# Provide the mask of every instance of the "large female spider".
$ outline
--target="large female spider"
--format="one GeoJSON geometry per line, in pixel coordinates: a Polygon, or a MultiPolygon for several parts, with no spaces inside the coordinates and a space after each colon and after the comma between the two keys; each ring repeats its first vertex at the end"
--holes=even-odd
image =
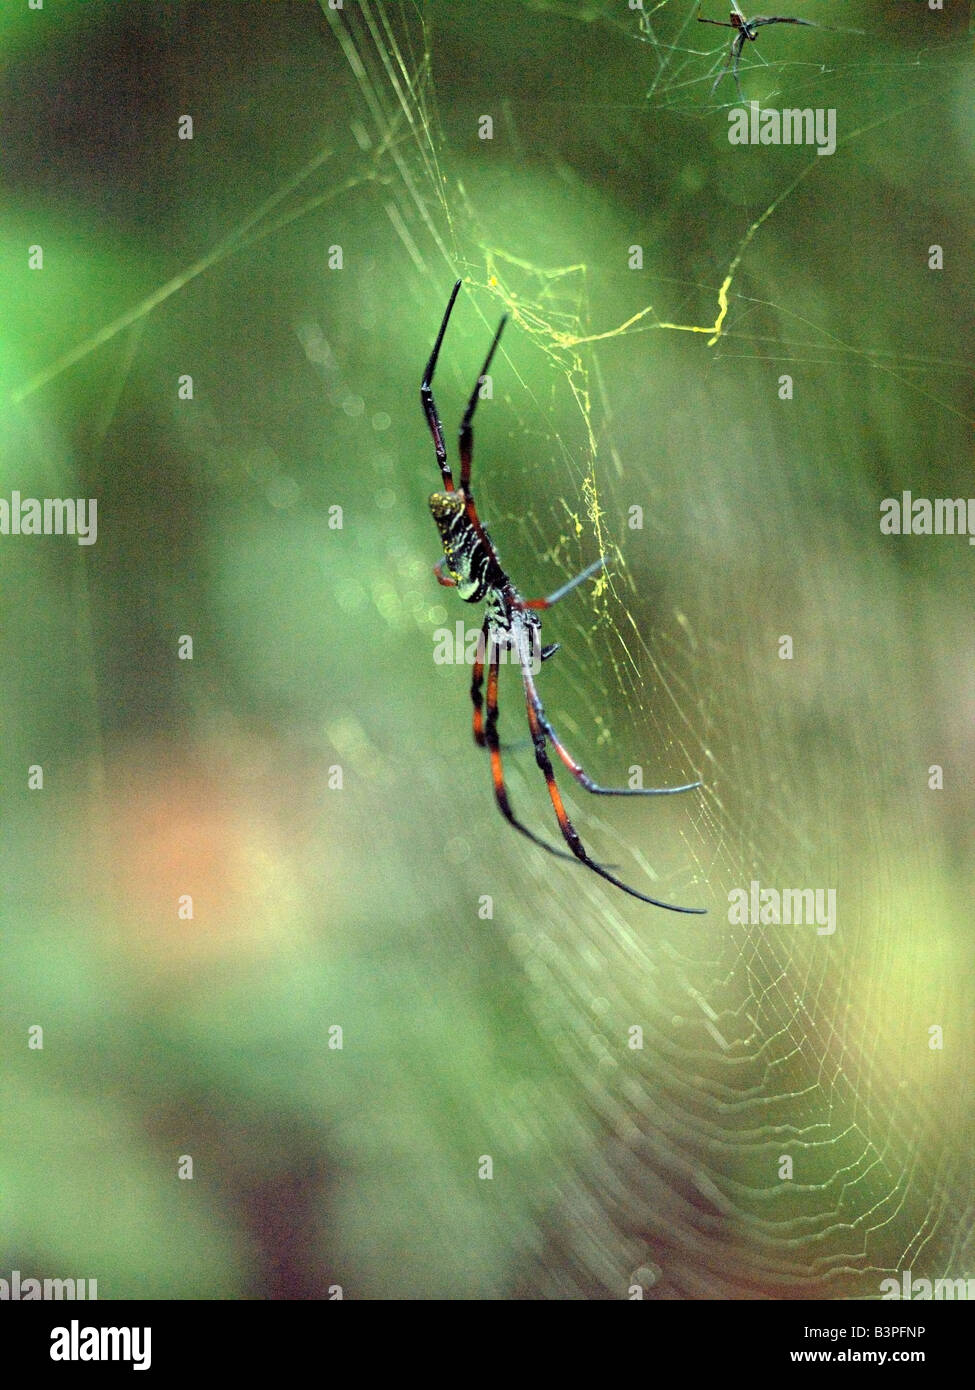
{"type": "MultiPolygon", "coordinates": [[[[546,746],[549,741],[569,772],[586,791],[599,795],[665,795],[695,790],[700,782],[669,788],[607,788],[596,784],[570,756],[549,722],[535,685],[532,660],[542,628],[537,612],[549,608],[602,567],[602,557],[546,598],[524,600],[502,567],[498,554],[477,512],[471,486],[473,436],[472,423],[482,380],[488,371],[507,318],[501,320],[462,419],[459,432],[460,486],[456,489],[447,457],[443,429],[432,394],[432,381],[445,332],[460,286],[459,280],[454,284],[420,388],[421,402],[432,436],[445,490],[431,494],[429,505],[441,538],[444,555],[434,570],[439,583],[456,589],[464,602],[486,604],[480,644],[472,675],[473,733],[476,744],[489,750],[496,803],[506,820],[528,839],[560,857],[569,857],[530,831],[514,816],[505,787],[498,733],[498,679],[501,647],[512,649],[521,669],[529,724],[537,763],[544,775],[559,826],[573,856],[603,878],[630,895],[655,906],[682,913],[704,913],[706,909],[680,907],[649,896],[625,884],[588,855],[564,808],[546,746]],[[485,657],[487,661],[486,711],[483,692],[485,657]]],[[[557,644],[540,648],[540,660],[547,660],[557,649],[557,644]]]]}
{"type": "Polygon", "coordinates": [[[757,27],[775,24],[789,24],[810,27],[822,27],[811,21],[789,17],[755,17],[747,21],[736,0],[731,0],[733,8],[728,21],[719,21],[702,16],[700,11],[704,2],[700,0],[697,16],[697,21],[720,27],[728,27],[736,31],[725,63],[715,80],[711,90],[712,97],[723,76],[731,69],[738,94],[739,100],[743,100],[739,78],[739,63],[746,41],[757,41],[757,27]]]}

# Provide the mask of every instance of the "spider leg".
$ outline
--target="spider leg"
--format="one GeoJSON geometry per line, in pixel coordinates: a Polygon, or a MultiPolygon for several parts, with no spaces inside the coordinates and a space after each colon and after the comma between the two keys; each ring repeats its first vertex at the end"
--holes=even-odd
{"type": "Polygon", "coordinates": [[[473,708],[473,735],[475,743],[480,747],[486,746],[483,716],[483,696],[482,692],[484,672],[484,654],[488,640],[488,623],[486,618],[481,630],[481,636],[472,670],[471,693],[473,708]]]}
{"type": "Polygon", "coordinates": [[[537,763],[543,773],[560,828],[574,856],[603,878],[631,896],[655,906],[684,914],[699,915],[707,911],[703,908],[687,908],[665,902],[642,893],[621,881],[589,856],[565,809],[546,747],[546,732],[535,708],[539,702],[532,677],[523,635],[521,633],[518,647],[526,696],[526,707],[537,763]]]}
{"type": "Polygon", "coordinates": [[[459,431],[459,451],[461,463],[461,485],[467,496],[471,497],[470,482],[473,442],[472,421],[479,398],[479,391],[484,378],[488,372],[508,317],[504,315],[499,324],[467,405],[459,431]]]}
{"type": "Polygon", "coordinates": [[[725,27],[734,28],[735,26],[727,21],[719,21],[702,16],[700,12],[703,5],[703,0],[700,0],[697,18],[698,22],[704,22],[719,27],[725,27]]]}
{"type": "Polygon", "coordinates": [[[665,795],[678,794],[698,789],[703,785],[700,781],[672,787],[656,788],[607,788],[596,783],[572,757],[562,743],[547,716],[532,675],[523,673],[527,700],[547,738],[551,742],[562,762],[578,783],[591,794],[622,796],[665,795]]]}
{"type": "MultiPolygon", "coordinates": [[[[486,718],[483,728],[483,742],[489,749],[495,798],[501,813],[512,826],[528,839],[557,857],[571,860],[572,856],[565,853],[535,834],[519,821],[512,811],[505,784],[497,726],[498,714],[498,687],[499,657],[497,644],[492,642],[490,646],[486,698],[486,718]]],[[[478,728],[480,697],[480,684],[483,677],[483,663],[479,666],[475,663],[475,676],[477,691],[475,696],[475,681],[472,681],[472,698],[475,706],[474,725],[474,740],[478,742],[478,728]]]]}
{"type": "MultiPolygon", "coordinates": [[[[702,785],[700,781],[675,787],[659,788],[603,788],[587,775],[581,765],[577,764],[562,744],[546,715],[533,680],[529,697],[533,704],[540,723],[561,760],[576,780],[589,792],[600,795],[670,795],[697,789],[702,785]]],[[[547,609],[598,570],[605,562],[605,556],[600,558],[546,599],[527,600],[521,603],[522,608],[547,609]]],[[[553,653],[545,647],[542,652],[542,660],[546,659],[546,652],[553,653]]]]}
{"type": "Polygon", "coordinates": [[[799,18],[783,17],[756,17],[749,21],[749,27],[754,27],[778,23],[784,23],[797,25],[801,25],[805,27],[824,27],[813,22],[799,18]]]}
{"type": "Polygon", "coordinates": [[[654,788],[607,788],[597,784],[571,756],[561,742],[546,715],[537,691],[533,689],[529,698],[533,704],[536,715],[545,733],[563,763],[578,783],[588,792],[598,795],[631,796],[650,796],[679,794],[698,789],[703,785],[700,781],[672,787],[654,788]]]}
{"type": "MultiPolygon", "coordinates": [[[[471,696],[474,707],[473,733],[475,743],[482,748],[486,745],[483,723],[483,653],[486,649],[488,625],[486,620],[481,631],[481,641],[472,671],[471,696]]],[[[513,742],[499,742],[499,751],[504,752],[519,752],[532,747],[531,739],[526,738],[513,742]]],[[[546,654],[551,655],[558,649],[558,643],[542,649],[541,660],[546,660],[546,654]]],[[[495,719],[497,716],[497,708],[495,703],[495,719]]],[[[559,851],[561,857],[566,857],[559,851]]]]}
{"type": "Polygon", "coordinates": [[[736,62],[736,49],[739,54],[742,41],[742,34],[739,30],[729,49],[729,53],[712,86],[709,96],[713,96],[722,79],[727,73],[733,62],[736,62]]]}
{"type": "Polygon", "coordinates": [[[746,31],[743,28],[739,33],[733,44],[732,50],[733,54],[733,75],[739,101],[743,101],[743,96],[740,83],[739,74],[739,66],[744,44],[748,36],[746,31]]]}
{"type": "Polygon", "coordinates": [[[549,608],[598,571],[606,562],[606,557],[602,556],[548,597],[521,601],[521,607],[528,609],[543,610],[549,608]]]}
{"type": "Polygon", "coordinates": [[[536,755],[536,760],[544,775],[552,803],[563,835],[574,855],[597,874],[626,893],[640,900],[664,909],[687,914],[703,914],[707,909],[684,907],[668,903],[644,894],[629,886],[598,864],[589,856],[565,810],[545,745],[546,736],[529,701],[527,707],[536,755]]]}
{"type": "Polygon", "coordinates": [[[441,323],[439,331],[420,386],[421,403],[433,438],[437,460],[441,472],[445,490],[449,492],[454,490],[452,474],[447,458],[443,429],[435,403],[432,391],[432,381],[443,339],[450,316],[462,282],[458,280],[454,285],[441,323]]]}

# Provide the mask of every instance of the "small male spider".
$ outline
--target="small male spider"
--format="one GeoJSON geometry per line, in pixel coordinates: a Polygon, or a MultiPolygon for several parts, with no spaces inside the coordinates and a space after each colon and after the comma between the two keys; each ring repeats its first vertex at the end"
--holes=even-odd
{"type": "MultiPolygon", "coordinates": [[[[559,826],[573,856],[604,879],[634,897],[658,907],[682,913],[703,913],[707,909],[679,907],[646,895],[622,882],[588,855],[565,810],[546,747],[548,741],[576,781],[589,792],[598,795],[658,795],[688,792],[701,786],[700,782],[669,788],[607,788],[596,784],[570,756],[549,722],[535,685],[532,663],[542,624],[536,612],[549,608],[599,570],[605,559],[601,557],[546,598],[524,600],[507,575],[476,509],[471,484],[473,438],[472,423],[482,380],[487,374],[507,318],[501,320],[461,422],[459,434],[460,486],[456,489],[447,457],[443,429],[432,394],[432,381],[445,332],[460,286],[460,279],[454,284],[420,388],[421,402],[432,436],[445,490],[431,494],[429,505],[445,551],[434,572],[441,585],[455,587],[464,602],[487,604],[472,679],[473,733],[476,744],[489,750],[496,803],[506,820],[528,839],[560,857],[570,858],[526,828],[513,814],[505,786],[498,733],[498,681],[501,647],[513,649],[521,670],[529,725],[537,764],[543,772],[559,826]],[[483,694],[485,655],[488,667],[486,702],[483,694]]],[[[542,662],[558,649],[556,644],[540,648],[542,662]]]]}
{"type": "Polygon", "coordinates": [[[743,100],[739,77],[739,62],[746,41],[757,41],[757,27],[779,23],[798,25],[809,27],[821,27],[813,22],[798,18],[780,17],[757,17],[746,20],[736,0],[731,0],[733,8],[728,22],[714,20],[701,15],[703,0],[699,0],[697,21],[721,27],[729,27],[737,31],[732,41],[727,59],[714,82],[710,93],[712,97],[721,80],[731,68],[739,99],[743,100]]]}

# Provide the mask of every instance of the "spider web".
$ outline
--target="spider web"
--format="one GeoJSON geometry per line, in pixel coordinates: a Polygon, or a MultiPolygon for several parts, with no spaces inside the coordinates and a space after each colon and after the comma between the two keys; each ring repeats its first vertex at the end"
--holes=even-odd
{"type": "MultiPolygon", "coordinates": [[[[315,612],[331,665],[302,706],[290,668],[302,660],[294,628],[277,649],[254,645],[249,678],[260,695],[294,699],[313,727],[312,705],[328,704],[315,756],[344,763],[349,792],[334,916],[369,921],[376,952],[342,998],[358,1019],[388,987],[375,1072],[345,1094],[346,1175],[336,1205],[342,1251],[364,1291],[626,1297],[878,1297],[881,1278],[971,1276],[970,816],[963,790],[972,782],[968,549],[894,549],[880,542],[876,504],[910,486],[918,495],[968,495],[972,325],[954,283],[969,283],[969,213],[952,171],[971,162],[970,41],[961,4],[930,21],[920,5],[787,5],[835,29],[765,29],[741,68],[745,99],[836,107],[840,117],[836,156],[726,143],[730,78],[708,96],[728,49],[721,31],[695,23],[696,3],[320,6],[324,62],[343,117],[325,144],[202,257],[25,382],[20,404],[117,337],[139,332],[144,318],[199,279],[325,219],[367,248],[348,288],[327,290],[292,330],[335,419],[372,425],[363,458],[361,434],[348,547],[323,561],[327,601],[315,612]],[[545,639],[562,647],[539,681],[553,723],[589,772],[604,784],[623,784],[638,766],[647,786],[702,778],[702,794],[595,804],[560,778],[570,814],[593,853],[635,886],[710,915],[690,923],[636,902],[521,843],[493,812],[488,775],[469,744],[464,672],[437,675],[428,716],[388,696],[433,629],[480,617],[436,589],[425,493],[437,484],[433,455],[416,403],[417,379],[455,276],[464,277],[437,377],[437,398],[449,440],[496,322],[511,315],[493,371],[493,395],[478,408],[473,475],[491,535],[523,592],[545,593],[605,555],[606,574],[546,615],[545,639]],[[831,937],[810,926],[731,925],[727,893],[758,879],[764,888],[836,888],[838,925],[831,937]],[[471,1154],[493,1153],[495,1200],[470,1196],[471,1154]],[[423,997],[433,979],[462,1021],[452,1031],[423,997]],[[339,347],[325,341],[336,304],[352,325],[339,347]],[[944,243],[953,273],[925,269],[930,243],[944,243]],[[925,789],[933,762],[950,769],[941,797],[925,789]],[[390,1029],[405,1073],[389,1091],[390,1029]],[[494,898],[494,920],[474,924],[478,895],[494,898]],[[380,629],[366,660],[352,636],[380,629]],[[371,655],[383,641],[393,649],[379,676],[371,655]],[[944,1028],[945,1050],[929,1048],[929,1028],[944,1028]]],[[[553,818],[528,749],[515,678],[502,686],[509,786],[519,815],[550,835],[553,818]]],[[[236,604],[258,602],[258,579],[238,582],[236,604]]]]}
{"type": "MultiPolygon", "coordinates": [[[[757,184],[780,183],[764,204],[726,196],[714,229],[696,250],[697,277],[654,274],[650,295],[620,267],[625,235],[604,256],[565,264],[546,256],[539,226],[499,233],[488,186],[442,124],[444,61],[413,11],[398,26],[368,7],[335,28],[376,125],[372,138],[397,146],[391,215],[421,286],[422,321],[434,325],[453,271],[465,276],[486,340],[499,312],[512,315],[494,405],[480,409],[475,466],[479,494],[513,574],[566,578],[596,552],[611,557],[606,582],[550,622],[564,644],[547,695],[572,747],[619,781],[639,750],[653,750],[652,783],[700,772],[708,787],[701,801],[605,816],[569,797],[572,811],[636,882],[641,867],[672,900],[713,904],[706,930],[640,913],[594,884],[539,863],[506,925],[530,983],[530,1007],[558,1062],[559,1081],[524,1089],[507,1117],[529,1154],[549,1156],[560,1197],[539,1207],[540,1238],[524,1285],[552,1293],[621,1292],[631,1276],[651,1296],[877,1296],[881,1277],[905,1269],[958,1277],[972,1264],[966,1152],[971,1115],[948,1100],[947,1071],[924,1081],[926,1022],[955,1013],[952,891],[930,854],[931,814],[906,777],[883,772],[892,748],[920,769],[930,738],[909,652],[897,659],[875,628],[904,611],[864,565],[862,528],[838,521],[856,479],[834,476],[817,502],[815,466],[780,467],[797,437],[751,417],[760,363],[814,379],[852,423],[851,374],[897,384],[895,412],[916,392],[959,444],[953,421],[970,413],[970,373],[948,332],[929,357],[882,328],[882,309],[867,300],[867,334],[837,331],[807,266],[803,286],[762,293],[761,232],[774,221],[783,225],[767,253],[775,262],[802,227],[802,184],[828,177],[816,155],[760,171],[757,184]],[[791,928],[730,928],[720,909],[729,888],[750,882],[838,885],[843,932],[833,941],[791,928]],[[800,679],[787,678],[773,651],[778,628],[806,633],[800,679]],[[892,666],[908,676],[902,700],[866,714],[892,666]],[[768,546],[767,517],[780,529],[779,558],[742,566],[742,556],[768,546]],[[800,520],[827,509],[832,545],[809,539],[800,520]],[[627,1055],[619,1040],[642,1019],[647,1050],[627,1055]],[[531,480],[496,473],[510,446],[531,480]],[[643,500],[647,529],[628,533],[621,520],[643,500]],[[776,1181],[780,1154],[794,1156],[796,1181],[776,1181]],[[929,1084],[953,1118],[937,1125],[929,1084]],[[668,362],[685,334],[698,350],[668,362]]],[[[948,98],[969,56],[959,37],[894,50],[882,28],[868,39],[829,38],[830,60],[799,56],[823,45],[823,34],[762,34],[758,69],[742,76],[767,104],[787,84],[790,102],[831,104],[853,77],[870,88],[840,146],[870,150],[879,133],[948,98]]],[[[584,41],[627,44],[648,72],[644,105],[621,107],[633,129],[623,166],[650,152],[651,119],[675,121],[661,144],[676,144],[693,217],[705,159],[693,146],[716,138],[706,95],[726,45],[703,42],[690,5],[663,4],[624,20],[615,6],[577,14],[584,41]]],[[[505,140],[525,160],[538,124],[551,139],[545,96],[500,101],[505,140]]],[[[438,398],[461,400],[462,371],[442,368],[438,398]]],[[[448,358],[476,361],[458,326],[448,358]]],[[[570,122],[586,103],[551,97],[570,122]]],[[[530,803],[530,784],[511,774],[519,805],[530,803]]],[[[886,428],[909,439],[918,426],[900,418],[886,428]]]]}
{"type": "MultiPolygon", "coordinates": [[[[554,253],[524,183],[482,173],[470,134],[479,112],[448,74],[458,38],[427,13],[371,8],[332,21],[371,119],[371,137],[396,163],[389,212],[429,338],[455,271],[467,282],[437,382],[441,414],[450,422],[500,312],[511,315],[492,403],[478,416],[474,471],[481,503],[517,583],[551,589],[599,552],[610,557],[605,580],[549,620],[564,648],[545,675],[550,714],[595,776],[619,783],[640,762],[649,784],[704,777],[701,800],[592,808],[566,789],[572,815],[628,879],[681,903],[711,903],[705,929],[641,911],[600,884],[524,854],[525,886],[504,917],[529,985],[527,1007],[552,1053],[543,1084],[522,1084],[495,1123],[519,1137],[535,1231],[518,1277],[527,1291],[621,1296],[632,1279],[651,1297],[877,1297],[885,1275],[965,1276],[973,1263],[967,1177],[971,1112],[957,1100],[965,1047],[931,1066],[926,1027],[944,1016],[969,1035],[953,982],[959,954],[955,897],[935,849],[941,832],[916,779],[934,735],[914,657],[890,635],[909,603],[902,576],[873,574],[863,554],[873,521],[843,515],[865,487],[841,432],[829,436],[840,462],[823,481],[800,436],[826,407],[853,429],[860,381],[894,407],[881,429],[901,465],[928,411],[961,463],[972,376],[949,316],[920,339],[912,314],[890,323],[890,272],[864,296],[864,323],[835,323],[812,258],[792,277],[784,263],[811,214],[805,183],[828,182],[827,161],[799,150],[745,176],[746,187],[701,196],[718,122],[707,94],[728,45],[694,22],[694,5],[660,4],[626,16],[620,6],[531,6],[537,18],[570,15],[584,44],[624,46],[647,77],[639,102],[599,103],[607,120],[625,128],[616,186],[657,154],[677,206],[654,211],[631,241],[663,239],[683,212],[704,223],[682,275],[627,276],[625,218],[587,202],[576,231],[593,253],[570,261],[554,253]],[[838,886],[843,934],[830,941],[807,928],[730,927],[721,908],[729,889],[750,882],[838,886]],[[781,370],[814,381],[820,404],[784,428],[754,402],[781,370]],[[774,653],[778,630],[802,632],[805,654],[793,677],[774,653]],[[645,1051],[627,1053],[621,1042],[633,1022],[645,1027],[645,1051]],[[644,505],[645,530],[626,531],[631,505],[644,505]],[[900,698],[874,706],[895,669],[900,698]],[[778,1182],[778,1162],[792,1155],[796,1179],[778,1182]],[[496,200],[515,202],[517,216],[498,216],[496,200]],[[540,1184],[533,1161],[553,1170],[540,1184]],[[459,139],[459,104],[470,129],[459,139]]],[[[866,88],[841,129],[839,151],[871,159],[897,129],[948,103],[971,58],[957,31],[892,33],[876,6],[870,35],[765,32],[742,82],[767,105],[787,90],[790,105],[840,103],[853,80],[866,88]]],[[[539,166],[557,120],[587,122],[587,94],[523,92],[514,79],[492,105],[506,147],[539,177],[587,199],[568,153],[553,152],[554,175],[539,166]]],[[[509,772],[517,806],[545,815],[529,768],[509,772]]],[[[478,810],[478,830],[458,852],[470,865],[485,852],[478,810]]],[[[818,6],[824,24],[846,9],[818,6]]],[[[454,620],[439,604],[427,619],[454,620]]]]}

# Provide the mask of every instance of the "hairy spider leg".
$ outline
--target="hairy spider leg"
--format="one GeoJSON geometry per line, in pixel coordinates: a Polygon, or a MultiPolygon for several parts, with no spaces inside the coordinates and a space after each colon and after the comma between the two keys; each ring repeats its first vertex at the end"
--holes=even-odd
{"type": "Polygon", "coordinates": [[[441,472],[445,491],[454,491],[452,473],[448,462],[442,424],[435,403],[432,390],[432,382],[446,328],[462,282],[458,279],[454,285],[443,317],[439,331],[420,386],[421,404],[434,441],[436,456],[441,472]]]}
{"type": "Polygon", "coordinates": [[[689,908],[665,902],[642,893],[621,881],[590,857],[566,812],[547,751],[546,742],[547,733],[542,723],[544,712],[533,679],[523,623],[515,614],[513,622],[513,635],[517,646],[526,699],[526,707],[537,763],[543,773],[561,831],[573,854],[601,877],[635,898],[661,908],[689,915],[702,915],[708,910],[704,908],[689,908]]]}

